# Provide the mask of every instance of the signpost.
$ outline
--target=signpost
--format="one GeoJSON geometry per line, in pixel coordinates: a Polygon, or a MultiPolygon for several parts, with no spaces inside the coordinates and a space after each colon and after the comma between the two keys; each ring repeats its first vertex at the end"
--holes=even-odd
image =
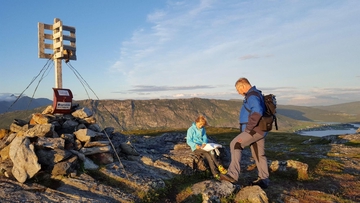
{"type": "Polygon", "coordinates": [[[54,19],[54,24],[50,25],[48,24],[38,23],[38,35],[39,39],[38,48],[39,52],[38,54],[39,58],[53,59],[55,64],[55,88],[62,88],[62,58],[67,62],[70,60],[76,60],[76,44],[75,27],[72,27],[63,25],[61,20],[57,18],[54,19]],[[44,32],[46,31],[50,31],[50,34],[44,32]],[[48,50],[53,53],[47,53],[48,50]],[[65,35],[67,31],[69,35],[65,35]],[[47,41],[52,43],[46,43],[47,41]]]}
{"type": "Polygon", "coordinates": [[[63,25],[61,20],[57,18],[54,19],[54,24],[51,25],[42,23],[38,23],[38,39],[39,37],[38,46],[38,54],[39,58],[53,59],[55,64],[55,88],[53,88],[54,92],[54,98],[53,103],[54,113],[60,112],[65,113],[71,110],[72,94],[69,89],[63,89],[62,78],[62,60],[64,59],[66,63],[70,60],[76,60],[76,44],[75,27],[63,25]],[[64,96],[63,92],[67,92],[68,93],[64,96]]]}

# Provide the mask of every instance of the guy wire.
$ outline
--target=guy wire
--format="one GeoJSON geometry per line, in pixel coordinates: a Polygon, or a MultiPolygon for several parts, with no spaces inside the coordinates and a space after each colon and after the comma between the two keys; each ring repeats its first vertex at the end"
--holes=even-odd
{"type": "MultiPolygon", "coordinates": [[[[16,99],[8,108],[6,111],[7,113],[15,103],[20,99],[23,94],[31,85],[41,73],[42,72],[47,69],[48,69],[49,64],[48,66],[48,64],[51,60],[53,56],[53,54],[50,59],[48,59],[46,63],[38,74],[38,75],[34,77],[30,83],[20,94],[16,99]]],[[[31,98],[30,102],[30,104],[32,100],[31,98]]]]}
{"type": "MultiPolygon", "coordinates": [[[[82,84],[86,84],[86,86],[91,90],[98,100],[99,101],[100,101],[99,97],[96,94],[91,88],[84,78],[81,75],[70,63],[69,61],[68,63],[66,63],[68,66],[73,72],[79,80],[80,82],[83,86],[90,100],[90,98],[88,92],[86,90],[85,86],[82,84]]],[[[104,131],[104,132],[111,145],[113,149],[115,154],[116,154],[117,158],[119,161],[120,167],[124,169],[124,167],[116,150],[109,136],[105,130],[104,131]]],[[[110,111],[103,105],[102,105],[109,114],[113,117],[114,117],[110,111]]],[[[103,127],[103,124],[102,126],[100,121],[100,127],[104,128],[103,127]]],[[[128,177],[126,173],[125,173],[126,176],[128,180],[128,177]]],[[[91,108],[95,109],[94,107],[91,108]]],[[[119,122],[118,124],[120,125],[119,122]]]]}
{"type": "MultiPolygon", "coordinates": [[[[42,75],[38,82],[38,83],[34,91],[30,101],[29,102],[29,103],[26,110],[28,110],[33,99],[37,89],[40,84],[40,83],[44,78],[44,76],[47,70],[47,73],[45,77],[49,74],[49,72],[50,68],[49,70],[50,63],[45,70],[44,70],[42,75]]],[[[53,63],[50,64],[54,65],[53,63]]]]}

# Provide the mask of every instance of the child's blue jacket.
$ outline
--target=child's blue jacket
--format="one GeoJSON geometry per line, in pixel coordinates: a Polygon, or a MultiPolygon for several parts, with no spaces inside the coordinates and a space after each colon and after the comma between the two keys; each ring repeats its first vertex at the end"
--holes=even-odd
{"type": "Polygon", "coordinates": [[[196,149],[196,145],[200,145],[205,144],[208,142],[208,138],[207,137],[205,128],[198,129],[195,123],[195,121],[187,131],[187,138],[186,136],[187,143],[191,148],[192,152],[193,151],[196,149]]]}

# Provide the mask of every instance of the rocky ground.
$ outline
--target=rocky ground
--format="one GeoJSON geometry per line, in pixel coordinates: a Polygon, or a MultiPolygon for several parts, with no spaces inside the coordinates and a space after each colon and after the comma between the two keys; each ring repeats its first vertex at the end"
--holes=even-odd
{"type": "MultiPolygon", "coordinates": [[[[309,150],[301,153],[302,156],[314,158],[314,157],[323,158],[336,161],[329,163],[318,163],[317,169],[313,169],[311,180],[299,180],[295,179],[286,173],[276,172],[272,172],[272,182],[271,187],[262,191],[257,193],[265,192],[269,202],[360,202],[360,147],[348,146],[344,144],[350,140],[358,142],[360,139],[358,134],[355,135],[333,136],[325,138],[331,142],[328,144],[310,144],[312,140],[307,140],[305,144],[309,145],[309,150]]],[[[1,188],[0,193],[1,202],[114,202],[142,202],[138,195],[139,193],[134,189],[125,185],[111,185],[99,177],[97,178],[86,173],[82,173],[73,177],[61,177],[56,180],[52,178],[53,183],[46,183],[44,187],[44,182],[38,183],[34,180],[29,180],[24,183],[19,183],[18,181],[3,177],[0,181],[1,188]]],[[[232,187],[226,184],[229,184],[211,180],[202,181],[192,186],[193,193],[201,193],[202,187],[207,187],[213,190],[218,190],[223,187],[221,190],[226,190],[232,187]]],[[[244,164],[244,177],[240,181],[243,185],[241,191],[247,191],[244,186],[247,179],[254,175],[255,171],[251,167],[251,160],[247,151],[244,160],[249,160],[249,162],[244,164]]],[[[137,161],[123,160],[122,164],[129,168],[134,167],[127,173],[130,182],[135,180],[131,177],[138,172],[135,171],[137,161]]],[[[106,174],[116,176],[111,171],[116,169],[119,164],[115,163],[101,169],[106,174]]],[[[286,146],[278,145],[279,146],[269,147],[269,150],[280,152],[288,151],[286,146]]],[[[171,194],[172,198],[164,198],[168,202],[186,202],[186,197],[182,200],[176,200],[176,194],[171,194]]],[[[187,147],[181,142],[174,145],[177,151],[187,147]]],[[[157,141],[160,145],[160,139],[151,138],[149,143],[153,144],[157,141]]],[[[138,147],[142,144],[138,139],[138,147]]],[[[169,156],[174,153],[178,152],[171,151],[169,156]]],[[[139,149],[139,151],[144,151],[144,149],[139,149]]],[[[169,134],[163,137],[169,137],[169,134]]]]}
{"type": "Polygon", "coordinates": [[[309,178],[299,181],[298,179],[278,177],[275,173],[273,176],[272,187],[266,191],[271,202],[348,202],[360,202],[360,134],[352,135],[328,136],[321,138],[312,138],[305,140],[302,144],[306,147],[297,150],[292,146],[287,146],[281,145],[270,147],[267,150],[280,151],[287,151],[288,156],[298,157],[304,162],[309,164],[309,178]]]}
{"type": "MultiPolygon", "coordinates": [[[[244,151],[241,164],[243,172],[238,185],[233,185],[227,182],[215,180],[208,176],[195,183],[193,179],[195,174],[203,174],[207,167],[201,159],[193,155],[186,143],[184,132],[174,132],[164,133],[158,136],[143,136],[125,135],[108,129],[102,129],[86,116],[74,114],[65,118],[48,120],[38,114],[29,123],[17,121],[11,128],[0,132],[0,153],[1,157],[0,168],[0,202],[191,202],[310,202],[360,202],[360,134],[332,136],[319,138],[300,136],[294,134],[274,133],[267,138],[267,155],[269,163],[271,186],[263,190],[256,186],[247,187],[247,182],[256,176],[256,168],[247,147],[244,151]],[[29,161],[20,151],[28,152],[32,158],[30,162],[37,170],[37,159],[41,164],[39,169],[34,172],[24,161],[29,161]],[[35,118],[47,121],[39,124],[35,118]],[[51,123],[50,128],[43,128],[51,123]],[[190,183],[183,188],[185,182],[190,183]],[[171,190],[163,190],[170,186],[171,190]],[[66,133],[62,133],[66,127],[66,133]]],[[[230,153],[225,141],[220,154],[225,166],[229,165],[230,153]]],[[[89,114],[84,108],[80,114],[89,114]]]]}

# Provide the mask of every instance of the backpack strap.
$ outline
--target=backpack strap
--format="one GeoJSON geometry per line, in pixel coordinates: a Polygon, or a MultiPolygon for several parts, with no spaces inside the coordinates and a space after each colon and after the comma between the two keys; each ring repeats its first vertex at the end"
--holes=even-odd
{"type": "MultiPolygon", "coordinates": [[[[260,100],[261,98],[260,99],[261,92],[256,91],[252,91],[248,93],[247,93],[245,98],[247,99],[249,96],[254,95],[258,97],[260,100]]],[[[251,112],[250,109],[246,108],[245,104],[244,107],[249,113],[251,112]]]]}

